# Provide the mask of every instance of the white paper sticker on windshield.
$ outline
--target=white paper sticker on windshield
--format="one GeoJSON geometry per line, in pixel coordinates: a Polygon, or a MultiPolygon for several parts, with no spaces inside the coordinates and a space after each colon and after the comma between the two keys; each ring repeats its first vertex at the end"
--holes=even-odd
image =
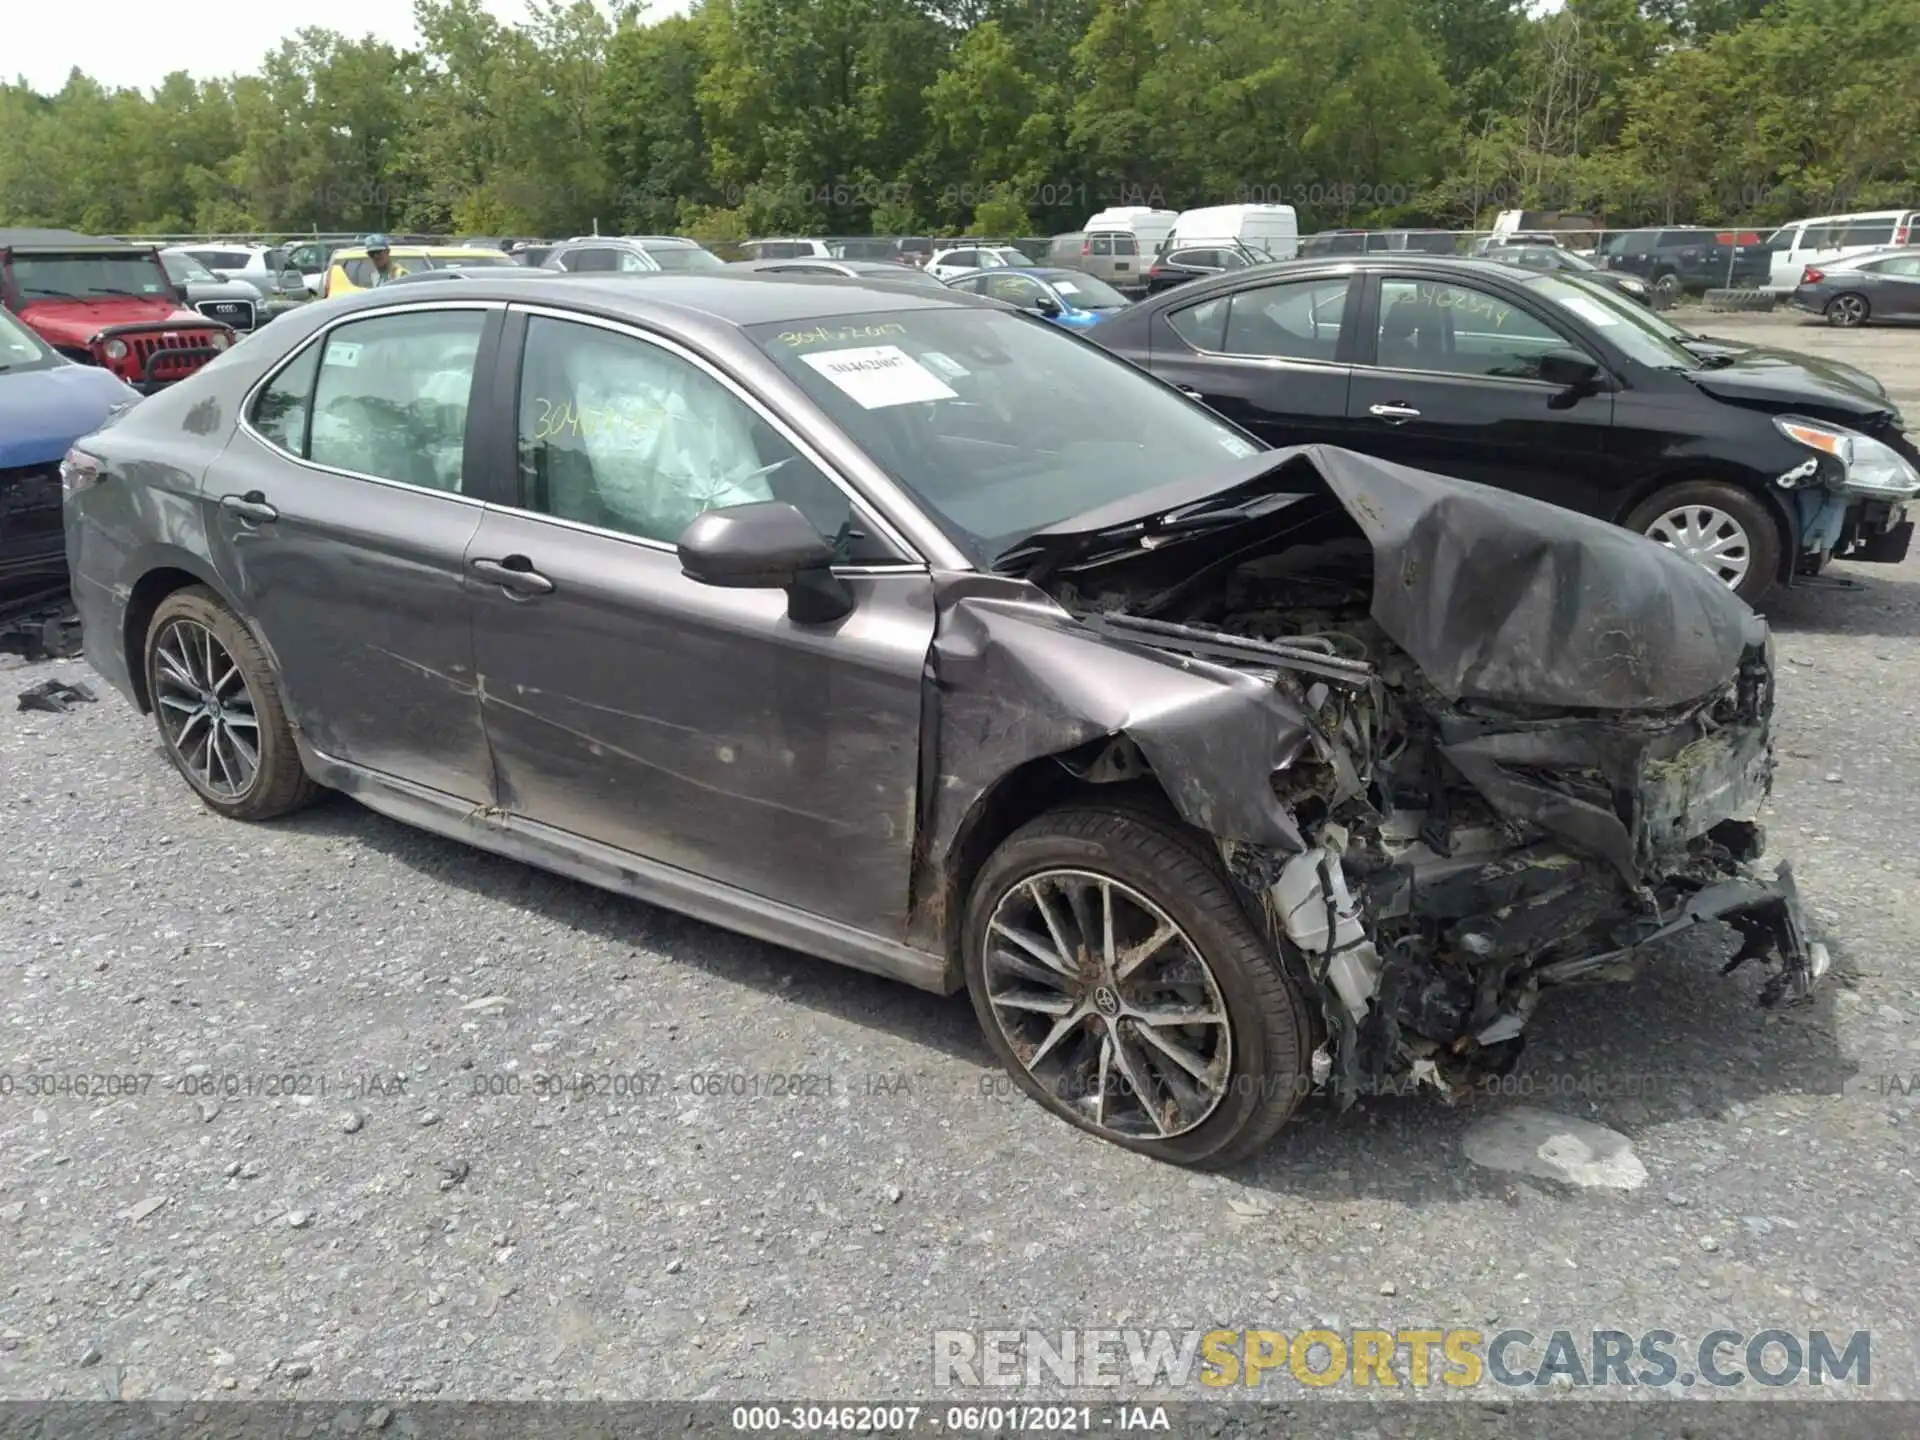
{"type": "Polygon", "coordinates": [[[956,398],[956,393],[931,372],[895,345],[879,345],[804,355],[800,358],[867,410],[899,405],[956,398]]]}
{"type": "Polygon", "coordinates": [[[938,375],[941,379],[949,381],[968,377],[971,373],[965,366],[942,352],[923,352],[919,358],[921,365],[938,375]]]}
{"type": "Polygon", "coordinates": [[[360,343],[335,341],[328,344],[324,354],[325,365],[349,367],[356,366],[360,355],[361,347],[360,343]]]}
{"type": "Polygon", "coordinates": [[[1236,437],[1230,436],[1223,436],[1218,439],[1221,447],[1237,458],[1243,458],[1256,452],[1252,445],[1236,437]]]}
{"type": "Polygon", "coordinates": [[[1597,301],[1584,296],[1566,296],[1559,299],[1562,305],[1596,326],[1609,327],[1619,323],[1618,317],[1597,301]]]}
{"type": "Polygon", "coordinates": [[[1061,293],[1070,295],[1080,293],[1079,287],[1071,281],[1054,281],[1054,288],[1061,293]]]}

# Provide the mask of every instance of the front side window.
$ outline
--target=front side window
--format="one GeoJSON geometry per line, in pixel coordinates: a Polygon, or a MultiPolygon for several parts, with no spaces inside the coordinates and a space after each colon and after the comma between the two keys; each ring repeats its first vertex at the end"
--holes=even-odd
{"type": "Polygon", "coordinates": [[[1127,298],[1111,286],[1094,277],[1076,272],[1052,274],[1048,277],[1053,287],[1067,303],[1077,309],[1095,311],[1124,308],[1130,303],[1127,298]]]}
{"type": "Polygon", "coordinates": [[[1253,287],[1231,295],[1222,347],[1225,354],[1333,361],[1337,355],[1350,281],[1345,277],[1253,287]]]}
{"type": "Polygon", "coordinates": [[[857,521],[847,495],[745,402],[700,367],[662,347],[598,327],[538,316],[530,319],[522,365],[517,443],[523,500],[539,513],[670,545],[705,510],[779,499],[797,505],[848,563],[903,559],[887,547],[870,525],[857,521]]]}
{"type": "MultiPolygon", "coordinates": [[[[306,457],[318,465],[458,494],[463,488],[463,458],[469,402],[485,312],[478,310],[437,310],[372,318],[339,325],[316,348],[318,363],[313,385],[306,457]]],[[[298,454],[284,427],[278,443],[298,454]]],[[[281,378],[293,377],[297,364],[281,378]]],[[[264,406],[274,386],[260,400],[264,406]]]]}
{"type": "Polygon", "coordinates": [[[613,272],[619,270],[622,253],[609,247],[587,247],[567,252],[561,259],[562,267],[572,273],[613,272]]]}
{"type": "Polygon", "coordinates": [[[1872,269],[1884,274],[1905,277],[1920,277],[1920,256],[1904,256],[1889,259],[1865,268],[1872,269]]]}
{"type": "Polygon", "coordinates": [[[1428,280],[1385,278],[1380,285],[1377,363],[1382,367],[1491,378],[1538,379],[1540,355],[1568,344],[1558,332],[1513,302],[1477,288],[1428,280]]]}
{"type": "Polygon", "coordinates": [[[930,307],[749,327],[747,332],[831,421],[907,491],[960,548],[984,566],[1031,533],[1098,506],[1182,479],[1216,472],[1260,448],[1231,426],[1121,360],[1054,327],[994,308],[930,307]]]}

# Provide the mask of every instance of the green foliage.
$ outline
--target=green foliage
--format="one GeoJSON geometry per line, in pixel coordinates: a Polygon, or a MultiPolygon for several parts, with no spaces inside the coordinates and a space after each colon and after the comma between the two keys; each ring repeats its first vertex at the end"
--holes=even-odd
{"type": "Polygon", "coordinates": [[[699,0],[688,14],[654,18],[617,0],[536,0],[524,25],[503,25],[480,0],[415,0],[417,50],[310,28],[279,43],[250,74],[200,82],[176,73],[149,91],[109,91],[76,70],[55,95],[0,84],[0,224],[58,224],[107,233],[409,229],[504,234],[683,231],[722,245],[764,232],[1060,232],[1109,204],[1293,203],[1303,226],[1480,223],[1504,208],[1580,210],[1614,224],[1779,220],[1798,213],[1920,202],[1920,0],[1356,0],[699,0]]]}

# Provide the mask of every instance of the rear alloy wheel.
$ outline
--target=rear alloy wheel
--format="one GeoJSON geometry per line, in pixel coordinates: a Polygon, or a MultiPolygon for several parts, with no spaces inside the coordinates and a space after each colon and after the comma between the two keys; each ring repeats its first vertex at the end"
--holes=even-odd
{"type": "Polygon", "coordinates": [[[232,818],[257,821],[272,818],[306,804],[318,790],[304,772],[280,700],[276,679],[262,651],[246,628],[210,591],[196,585],[170,594],[157,608],[147,631],[145,662],[148,692],[163,745],[176,767],[210,808],[232,818]]]}
{"type": "Polygon", "coordinates": [[[1298,991],[1272,946],[1251,924],[1205,840],[1175,822],[1143,809],[1069,808],[1040,817],[1009,838],[984,866],[970,899],[963,937],[967,985],[991,1048],[1024,1092],[1081,1129],[1176,1164],[1219,1166],[1235,1163],[1262,1147],[1285,1121],[1309,1086],[1309,1030],[1298,991]]]}
{"type": "Polygon", "coordinates": [[[1840,328],[1857,328],[1866,324],[1870,314],[1870,306],[1865,297],[1855,293],[1844,293],[1833,298],[1826,306],[1824,313],[1830,325],[1840,328]]]}
{"type": "Polygon", "coordinates": [[[1667,487],[1642,502],[1626,520],[1627,527],[1663,544],[1708,569],[1751,605],[1771,589],[1777,578],[1781,541],[1778,524],[1762,502],[1739,488],[1718,482],[1694,481],[1667,487]]]}

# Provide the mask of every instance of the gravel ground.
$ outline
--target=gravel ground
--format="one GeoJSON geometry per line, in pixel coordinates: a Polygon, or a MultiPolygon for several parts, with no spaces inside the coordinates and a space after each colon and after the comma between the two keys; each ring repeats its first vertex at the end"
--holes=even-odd
{"type": "MultiPolygon", "coordinates": [[[[1911,979],[1920,945],[1920,731],[1920,562],[1835,569],[1865,589],[1794,591],[1772,606],[1782,655],[1781,765],[1768,829],[1789,857],[1836,972],[1808,1007],[1763,1013],[1755,975],[1716,973],[1732,941],[1715,930],[1632,986],[1563,992],[1543,1007],[1511,1092],[1450,1107],[1429,1096],[1375,1097],[1343,1115],[1310,1105],[1264,1158],[1232,1176],[1197,1177],[1135,1158],[1056,1122],[998,1081],[967,1005],[832,967],[412,831],[340,799],[257,829],[206,813],[161,757],[149,726],[112,692],[63,716],[0,711],[0,1074],[0,1297],[0,1397],[864,1397],[930,1395],[934,1330],[1098,1326],[1673,1330],[1687,1346],[1710,1330],[1873,1331],[1873,1396],[1920,1397],[1910,1291],[1920,1256],[1915,1230],[1920,1008],[1911,979]],[[1612,1127],[1647,1175],[1636,1189],[1578,1186],[1477,1165],[1462,1148],[1471,1127],[1521,1104],[1612,1127]],[[27,1094],[28,1075],[153,1077],[128,1095],[27,1094]],[[554,1073],[626,1077],[597,1094],[536,1094],[554,1073]]],[[[1920,349],[1911,334],[1850,336],[1741,316],[1713,331],[1893,349],[1869,361],[1920,411],[1920,349]]],[[[87,678],[79,664],[7,669],[5,696],[42,677],[87,678]]]]}

